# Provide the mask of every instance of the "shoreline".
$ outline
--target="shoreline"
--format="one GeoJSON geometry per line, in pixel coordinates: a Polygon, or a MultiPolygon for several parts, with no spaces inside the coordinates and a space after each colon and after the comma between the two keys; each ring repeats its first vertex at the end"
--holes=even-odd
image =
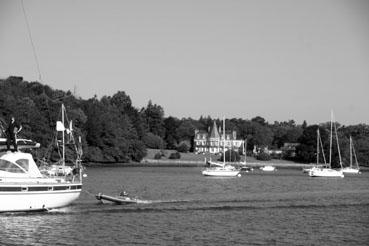
{"type": "MultiPolygon", "coordinates": [[[[165,160],[145,159],[140,162],[122,163],[92,163],[84,164],[88,167],[206,167],[207,165],[205,161],[185,160],[165,160]]],[[[297,169],[308,168],[314,166],[315,164],[290,163],[281,163],[270,161],[266,162],[248,162],[246,165],[247,166],[255,168],[259,168],[268,165],[274,166],[278,168],[293,169],[297,169]]],[[[237,162],[227,163],[238,167],[246,166],[237,162]]]]}
{"type": "MultiPolygon", "coordinates": [[[[147,166],[148,164],[154,166],[179,166],[206,167],[207,165],[205,161],[201,161],[181,160],[162,160],[146,159],[141,162],[142,165],[147,166]]],[[[308,168],[313,166],[316,164],[312,164],[290,163],[281,163],[270,161],[272,162],[249,162],[245,165],[238,162],[228,162],[226,163],[237,167],[239,167],[246,166],[256,168],[262,167],[268,165],[274,166],[278,168],[308,168]]]]}

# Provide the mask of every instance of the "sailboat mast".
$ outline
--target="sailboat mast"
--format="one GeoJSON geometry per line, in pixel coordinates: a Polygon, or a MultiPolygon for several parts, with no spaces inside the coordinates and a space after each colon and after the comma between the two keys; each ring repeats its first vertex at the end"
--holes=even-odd
{"type": "Polygon", "coordinates": [[[319,164],[319,140],[320,136],[319,127],[317,130],[317,167],[319,164]]]}
{"type": "Polygon", "coordinates": [[[351,138],[352,148],[353,156],[355,159],[356,168],[359,169],[359,163],[358,162],[356,153],[354,145],[352,141],[352,140],[351,138]]]}
{"type": "Polygon", "coordinates": [[[350,135],[350,168],[352,168],[352,138],[350,135]]]}
{"type": "Polygon", "coordinates": [[[321,151],[322,154],[325,166],[326,166],[327,162],[326,161],[325,154],[322,141],[320,134],[320,131],[319,133],[319,139],[320,145],[322,152],[321,151]]]}
{"type": "Polygon", "coordinates": [[[331,111],[330,127],[330,144],[329,159],[329,168],[331,168],[332,151],[332,147],[333,135],[333,111],[331,111]]]}
{"type": "Polygon", "coordinates": [[[336,138],[337,146],[339,157],[339,161],[341,168],[343,168],[342,163],[342,158],[341,156],[339,143],[337,130],[336,123],[334,125],[335,130],[335,134],[336,138]]]}
{"type": "Polygon", "coordinates": [[[225,117],[223,117],[223,163],[225,166],[225,117]]]}
{"type": "MultiPolygon", "coordinates": [[[[62,135],[62,165],[65,166],[65,132],[63,128],[62,135]]],[[[63,127],[65,126],[64,119],[64,113],[65,107],[64,109],[64,104],[62,104],[62,121],[63,127]]]]}
{"type": "Polygon", "coordinates": [[[245,150],[244,149],[245,157],[245,166],[247,163],[247,137],[245,140],[244,146],[245,150]]]}

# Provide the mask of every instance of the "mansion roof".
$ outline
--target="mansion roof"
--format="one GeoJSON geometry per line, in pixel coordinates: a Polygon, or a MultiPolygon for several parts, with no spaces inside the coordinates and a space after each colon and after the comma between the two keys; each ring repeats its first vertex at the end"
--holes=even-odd
{"type": "MultiPolygon", "coordinates": [[[[195,130],[195,140],[198,139],[219,139],[223,138],[223,136],[221,128],[218,128],[215,121],[209,135],[209,132],[202,130],[195,130]]],[[[237,140],[237,136],[236,131],[232,130],[234,131],[225,131],[225,139],[230,140],[237,140]]]]}

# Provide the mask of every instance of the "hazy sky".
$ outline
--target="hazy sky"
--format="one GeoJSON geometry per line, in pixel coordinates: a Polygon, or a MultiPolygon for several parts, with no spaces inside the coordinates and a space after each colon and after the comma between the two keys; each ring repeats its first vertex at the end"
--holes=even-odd
{"type": "MultiPolygon", "coordinates": [[[[309,124],[329,121],[330,109],[334,109],[337,120],[345,124],[369,123],[369,1],[345,0],[319,0],[247,1],[185,0],[181,1],[169,0],[96,1],[68,0],[57,1],[25,0],[24,5],[29,21],[42,75],[42,83],[50,85],[53,89],[72,90],[76,85],[78,95],[85,99],[97,96],[112,95],[119,90],[125,91],[131,98],[135,107],[142,108],[150,99],[164,108],[166,116],[191,117],[197,119],[200,115],[218,117],[250,119],[258,115],[270,122],[293,119],[299,123],[306,119],[309,124]]],[[[11,75],[18,75],[29,81],[38,80],[38,73],[20,0],[0,0],[0,77],[5,78],[11,75]]]]}

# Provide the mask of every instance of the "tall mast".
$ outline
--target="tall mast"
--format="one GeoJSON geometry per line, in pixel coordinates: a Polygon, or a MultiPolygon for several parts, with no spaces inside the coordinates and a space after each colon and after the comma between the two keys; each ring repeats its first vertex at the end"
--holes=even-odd
{"type": "Polygon", "coordinates": [[[356,168],[359,169],[359,163],[358,162],[356,153],[354,145],[352,141],[352,139],[350,136],[352,147],[353,156],[355,159],[356,168]]]}
{"type": "Polygon", "coordinates": [[[320,146],[322,150],[322,154],[325,166],[326,168],[327,162],[326,161],[325,154],[322,141],[320,134],[320,131],[319,134],[319,138],[320,146]]]}
{"type": "MultiPolygon", "coordinates": [[[[65,132],[63,129],[62,134],[62,163],[64,167],[65,164],[65,132]]],[[[64,109],[64,104],[62,104],[62,121],[63,127],[65,127],[64,118],[64,113],[65,107],[64,109]]]]}
{"type": "Polygon", "coordinates": [[[352,138],[350,135],[350,168],[352,168],[352,138]]]}
{"type": "Polygon", "coordinates": [[[317,167],[319,164],[319,139],[320,135],[319,128],[318,126],[317,133],[317,167]]]}
{"type": "Polygon", "coordinates": [[[247,138],[245,140],[244,147],[245,151],[244,149],[245,153],[245,166],[247,163],[247,138]]]}
{"type": "Polygon", "coordinates": [[[337,146],[339,157],[339,161],[341,168],[343,167],[342,164],[342,160],[341,156],[339,143],[337,130],[336,123],[334,123],[335,133],[336,138],[337,146]]]}
{"type": "Polygon", "coordinates": [[[223,165],[225,165],[225,118],[223,115],[223,165]]]}
{"type": "Polygon", "coordinates": [[[332,131],[333,133],[333,111],[331,111],[330,129],[330,144],[329,159],[329,168],[331,168],[332,150],[332,146],[333,136],[332,131]]]}

